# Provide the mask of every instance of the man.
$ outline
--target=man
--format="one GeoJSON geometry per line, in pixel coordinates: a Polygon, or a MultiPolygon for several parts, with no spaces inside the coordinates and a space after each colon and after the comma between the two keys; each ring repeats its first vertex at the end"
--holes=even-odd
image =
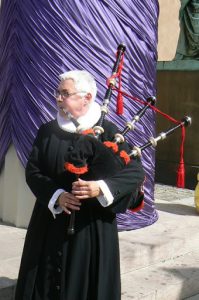
{"type": "MultiPolygon", "coordinates": [[[[76,123],[80,124],[82,131],[92,128],[100,118],[101,112],[99,105],[94,101],[97,90],[95,81],[91,74],[85,71],[72,71],[60,75],[61,81],[55,93],[58,109],[57,119],[42,125],[38,132],[26,169],[26,179],[29,186],[37,198],[28,229],[24,247],[15,298],[17,300],[96,300],[121,300],[118,234],[115,212],[122,211],[128,207],[129,198],[136,193],[143,180],[143,171],[140,161],[136,159],[115,174],[107,175],[105,171],[108,162],[103,163],[103,157],[99,157],[100,162],[89,180],[76,179],[75,175],[67,171],[64,167],[65,163],[69,161],[72,151],[82,154],[84,147],[84,139],[82,144],[83,148],[79,149],[79,142],[82,138],[81,134],[76,133],[76,123]],[[70,219],[71,211],[76,211],[75,222],[75,234],[71,236],[66,235],[70,219]]],[[[113,138],[118,129],[111,122],[105,121],[104,126],[105,131],[101,141],[113,138]]],[[[97,153],[97,158],[99,148],[104,152],[104,146],[95,142],[93,137],[85,141],[91,143],[92,157],[97,153]]],[[[95,159],[89,162],[91,170],[95,159]]],[[[128,145],[124,144],[123,148],[128,149],[128,145]]]]}

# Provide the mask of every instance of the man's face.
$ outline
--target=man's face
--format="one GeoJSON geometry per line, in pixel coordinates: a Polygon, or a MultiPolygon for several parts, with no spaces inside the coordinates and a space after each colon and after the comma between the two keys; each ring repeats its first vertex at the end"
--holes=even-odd
{"type": "Polygon", "coordinates": [[[62,81],[61,81],[59,85],[57,90],[60,94],[56,96],[57,105],[59,110],[59,114],[62,116],[66,116],[63,110],[64,109],[68,112],[75,118],[77,118],[85,114],[88,110],[88,105],[91,99],[91,94],[88,93],[82,96],[82,95],[77,92],[84,92],[82,91],[77,91],[75,87],[74,81],[71,79],[67,79],[62,81]]]}

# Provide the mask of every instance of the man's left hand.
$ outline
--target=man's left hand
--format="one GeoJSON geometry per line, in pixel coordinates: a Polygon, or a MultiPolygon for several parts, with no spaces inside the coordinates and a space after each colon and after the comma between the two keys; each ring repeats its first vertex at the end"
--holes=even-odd
{"type": "Polygon", "coordinates": [[[75,195],[76,198],[81,199],[86,199],[100,196],[102,193],[98,184],[96,181],[85,181],[81,179],[78,179],[78,181],[73,182],[72,187],[72,194],[75,195]]]}

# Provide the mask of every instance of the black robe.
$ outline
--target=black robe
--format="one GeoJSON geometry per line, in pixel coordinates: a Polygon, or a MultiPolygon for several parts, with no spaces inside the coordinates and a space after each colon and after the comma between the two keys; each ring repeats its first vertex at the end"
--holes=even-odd
{"type": "MultiPolygon", "coordinates": [[[[137,206],[135,195],[139,186],[143,180],[143,170],[139,158],[133,161],[115,175],[108,176],[107,172],[94,179],[104,179],[114,197],[114,203],[108,207],[102,207],[98,200],[94,198],[82,201],[80,211],[76,212],[75,223],[75,233],[72,237],[67,235],[67,228],[69,220],[69,216],[63,213],[57,214],[55,220],[48,207],[48,202],[56,190],[61,188],[69,192],[71,191],[72,182],[76,180],[75,175],[68,172],[64,169],[64,164],[67,160],[71,150],[75,148],[79,134],[66,132],[59,128],[56,119],[44,125],[39,129],[26,169],[26,179],[29,186],[36,197],[36,202],[28,228],[24,246],[15,296],[15,300],[121,300],[121,295],[118,236],[115,212],[126,211],[131,196],[131,205],[137,206]]],[[[106,121],[103,140],[110,140],[118,130],[112,123],[106,121]]],[[[129,148],[124,144],[124,149],[129,148]]],[[[96,149],[92,150],[97,153],[96,149]]]]}

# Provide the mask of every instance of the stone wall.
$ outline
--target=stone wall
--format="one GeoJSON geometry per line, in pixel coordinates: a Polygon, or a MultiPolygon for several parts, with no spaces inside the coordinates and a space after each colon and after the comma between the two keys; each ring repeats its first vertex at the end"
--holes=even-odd
{"type": "MultiPolygon", "coordinates": [[[[157,105],[161,110],[177,119],[181,119],[185,115],[189,115],[193,118],[191,127],[186,129],[185,151],[186,187],[194,189],[197,182],[196,176],[199,170],[199,138],[197,121],[199,114],[198,84],[199,80],[199,60],[185,60],[173,61],[176,51],[179,33],[179,18],[180,0],[169,1],[159,0],[160,10],[158,36],[159,36],[158,49],[157,94],[157,105]]],[[[172,185],[176,185],[176,172],[179,160],[179,154],[181,133],[179,129],[165,141],[159,143],[156,152],[156,173],[155,178],[156,182],[172,185]]],[[[168,127],[173,125],[157,114],[157,133],[166,130],[168,127]]]]}
{"type": "MultiPolygon", "coordinates": [[[[198,91],[199,75],[198,71],[180,70],[176,71],[168,70],[159,70],[157,74],[157,86],[158,90],[157,97],[158,100],[157,105],[160,109],[177,119],[181,119],[185,115],[190,115],[192,118],[192,125],[186,129],[185,150],[185,155],[184,155],[186,171],[186,187],[189,188],[194,189],[197,181],[196,176],[199,169],[199,132],[198,128],[199,108],[199,100],[198,91]]],[[[156,182],[160,182],[166,184],[175,185],[176,181],[176,171],[179,160],[179,154],[181,135],[181,131],[179,128],[173,135],[169,136],[166,140],[159,143],[156,152],[156,182]]],[[[158,115],[157,118],[157,132],[163,131],[173,125],[162,117],[158,115]]]]}

